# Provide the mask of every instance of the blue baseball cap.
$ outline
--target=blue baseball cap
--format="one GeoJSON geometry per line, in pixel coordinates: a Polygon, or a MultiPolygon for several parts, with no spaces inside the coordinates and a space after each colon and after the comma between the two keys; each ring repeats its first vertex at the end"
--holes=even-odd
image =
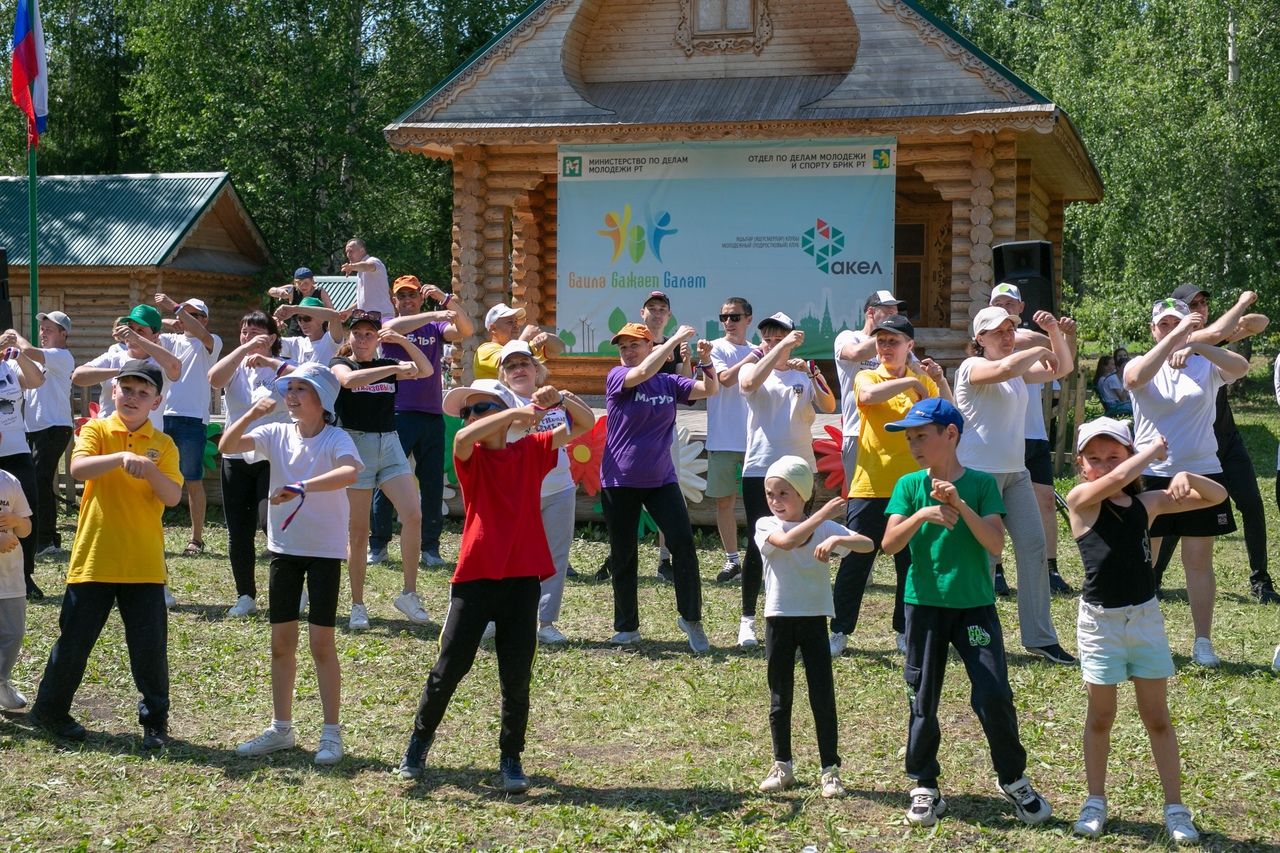
{"type": "Polygon", "coordinates": [[[963,433],[964,421],[963,417],[953,404],[940,397],[933,397],[920,401],[914,405],[903,419],[884,425],[887,431],[902,431],[911,428],[934,424],[941,426],[954,425],[959,433],[963,433]]]}
{"type": "Polygon", "coordinates": [[[313,272],[310,268],[304,267],[299,267],[294,271],[293,278],[298,279],[314,278],[313,272]]]}

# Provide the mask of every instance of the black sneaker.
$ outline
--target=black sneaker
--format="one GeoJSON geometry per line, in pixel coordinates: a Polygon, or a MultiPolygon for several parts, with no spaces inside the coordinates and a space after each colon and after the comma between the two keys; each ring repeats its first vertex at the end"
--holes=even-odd
{"type": "Polygon", "coordinates": [[[26,595],[27,601],[40,601],[44,599],[45,595],[38,585],[34,581],[33,576],[25,575],[26,595]]]}
{"type": "Polygon", "coordinates": [[[1010,595],[1010,590],[1005,579],[1002,569],[997,568],[994,577],[994,590],[996,595],[1006,597],[1010,595]]]}
{"type": "Polygon", "coordinates": [[[607,556],[593,577],[597,581],[602,581],[609,580],[611,576],[611,559],[607,556]]]}
{"type": "Polygon", "coordinates": [[[143,734],[141,745],[144,750],[156,750],[164,748],[169,744],[170,738],[168,733],[166,724],[148,724],[143,726],[143,734]]]}
{"type": "Polygon", "coordinates": [[[405,752],[398,770],[400,778],[407,781],[420,779],[425,769],[425,760],[431,741],[421,739],[414,733],[410,738],[405,752]]]}
{"type": "Polygon", "coordinates": [[[717,575],[715,579],[717,583],[728,583],[741,575],[741,566],[739,562],[730,560],[726,560],[723,568],[717,575]]]}
{"type": "Polygon", "coordinates": [[[674,574],[672,564],[670,558],[665,558],[660,560],[657,569],[657,575],[662,579],[670,583],[674,583],[674,574]]]}
{"type": "Polygon", "coordinates": [[[1057,571],[1050,570],[1049,575],[1049,582],[1051,593],[1056,594],[1066,594],[1068,595],[1073,593],[1073,589],[1061,576],[1057,571]]]}
{"type": "Polygon", "coordinates": [[[1255,584],[1252,589],[1252,596],[1261,604],[1280,604],[1280,594],[1278,594],[1270,583],[1255,584]]]}
{"type": "Polygon", "coordinates": [[[511,757],[501,757],[500,762],[500,770],[503,790],[507,793],[524,793],[529,787],[529,781],[523,769],[519,758],[511,757]]]}
{"type": "Polygon", "coordinates": [[[1025,647],[1030,654],[1042,657],[1051,662],[1064,665],[1075,665],[1078,660],[1059,645],[1055,643],[1050,645],[1042,647],[1025,647]]]}
{"type": "Polygon", "coordinates": [[[86,729],[67,713],[58,717],[48,715],[37,706],[33,706],[26,716],[28,722],[54,736],[71,741],[85,741],[87,733],[86,729]]]}

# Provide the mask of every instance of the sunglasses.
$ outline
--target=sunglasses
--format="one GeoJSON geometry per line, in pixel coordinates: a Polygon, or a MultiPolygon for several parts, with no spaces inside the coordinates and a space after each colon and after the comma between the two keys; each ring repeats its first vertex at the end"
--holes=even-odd
{"type": "Polygon", "coordinates": [[[473,415],[483,415],[496,410],[503,410],[507,408],[504,404],[494,401],[481,401],[474,404],[462,407],[459,412],[461,418],[464,420],[473,415]]]}
{"type": "Polygon", "coordinates": [[[347,323],[349,327],[361,321],[369,322],[381,326],[382,314],[380,311],[368,311],[361,309],[353,311],[347,323]]]}
{"type": "Polygon", "coordinates": [[[297,320],[300,322],[310,322],[316,318],[310,315],[296,315],[297,320]]]}
{"type": "Polygon", "coordinates": [[[744,314],[740,313],[723,313],[719,315],[719,320],[722,322],[737,322],[743,319],[744,314]]]}

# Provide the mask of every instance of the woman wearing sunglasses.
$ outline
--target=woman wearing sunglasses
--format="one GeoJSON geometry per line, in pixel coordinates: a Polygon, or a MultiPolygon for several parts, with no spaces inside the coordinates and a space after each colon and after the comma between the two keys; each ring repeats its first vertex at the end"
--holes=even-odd
{"type": "Polygon", "coordinates": [[[443,399],[444,412],[464,420],[454,438],[453,455],[465,511],[458,563],[452,579],[450,602],[441,634],[439,656],[427,680],[399,772],[405,781],[421,777],[427,753],[455,689],[471,667],[487,624],[493,622],[501,693],[500,773],[504,792],[523,793],[529,784],[521,764],[528,719],[531,670],[537,646],[536,628],[542,583],[556,574],[540,508],[543,482],[556,465],[564,444],[594,426],[591,410],[549,385],[535,389],[528,405],[508,409],[501,384],[483,379],[471,387],[454,389],[443,399]],[[562,410],[563,420],[550,431],[538,429],[550,412],[562,410]]]}
{"type": "Polygon", "coordinates": [[[429,377],[434,369],[425,354],[403,334],[381,328],[381,312],[355,309],[347,320],[348,338],[329,365],[342,386],[336,405],[338,424],[350,434],[365,466],[355,484],[346,490],[350,505],[348,569],[351,584],[352,606],[349,622],[350,630],[364,630],[370,627],[363,594],[370,529],[370,512],[374,488],[381,490],[393,504],[402,522],[401,541],[403,589],[394,602],[395,607],[416,625],[432,622],[416,591],[420,549],[421,513],[418,488],[395,430],[395,403],[397,380],[429,377]],[[380,343],[396,343],[410,356],[409,362],[379,357],[380,343]]]}

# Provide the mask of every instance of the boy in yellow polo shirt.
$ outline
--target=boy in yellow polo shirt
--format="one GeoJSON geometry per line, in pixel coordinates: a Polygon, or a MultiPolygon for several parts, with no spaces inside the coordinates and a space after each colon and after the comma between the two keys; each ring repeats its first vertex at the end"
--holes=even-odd
{"type": "MultiPolygon", "coordinates": [[[[914,348],[914,328],[905,315],[888,315],[872,328],[879,366],[858,372],[852,387],[860,417],[859,447],[850,489],[845,526],[875,542],[877,549],[867,553],[850,553],[842,560],[834,582],[833,595],[835,616],[831,622],[830,650],[833,658],[842,653],[856,626],[865,589],[887,521],[883,511],[899,478],[918,469],[901,434],[887,431],[885,425],[901,418],[917,401],[935,396],[951,400],[952,393],[940,366],[928,359],[913,364],[911,358],[914,348]]],[[[902,650],[904,633],[903,584],[911,559],[905,548],[895,556],[896,584],[892,624],[902,650]]]]}
{"type": "Polygon", "coordinates": [[[156,749],[166,745],[169,693],[162,512],[180,501],[183,482],[174,441],[153,427],[148,415],[162,403],[163,376],[157,365],[141,360],[130,360],[121,367],[113,387],[114,412],[106,418],[86,421],[75,444],[70,469],[72,476],[85,483],[60,617],[61,633],[52,650],[28,720],[59,737],[83,741],[87,732],[69,713],[91,652],[114,604],[118,605],[124,625],[133,678],[142,697],[138,707],[144,749],[156,749]]]}

